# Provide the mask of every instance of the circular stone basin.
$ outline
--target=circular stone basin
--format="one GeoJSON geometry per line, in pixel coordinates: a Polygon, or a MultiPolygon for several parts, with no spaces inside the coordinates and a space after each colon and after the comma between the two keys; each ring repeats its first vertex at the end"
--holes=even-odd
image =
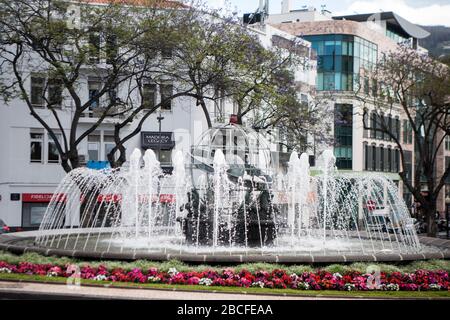
{"type": "MultiPolygon", "coordinates": [[[[271,247],[255,248],[190,246],[183,244],[183,237],[160,237],[157,242],[143,238],[117,239],[111,240],[111,234],[107,232],[88,233],[82,229],[73,229],[69,230],[55,230],[51,234],[53,241],[45,247],[40,246],[35,243],[35,236],[42,235],[41,231],[20,232],[0,235],[0,250],[5,250],[15,253],[35,252],[45,255],[51,255],[95,259],[130,260],[144,259],[161,261],[175,259],[186,262],[199,263],[237,263],[256,262],[291,263],[324,263],[370,261],[384,262],[391,261],[405,261],[435,259],[450,259],[450,240],[425,237],[420,237],[421,251],[415,252],[393,245],[387,247],[380,242],[380,246],[374,247],[374,242],[362,239],[340,241],[336,240],[323,241],[323,239],[314,238],[296,239],[293,244],[291,238],[280,238],[275,246],[271,247]]],[[[48,229],[45,234],[49,234],[48,229]]]]}

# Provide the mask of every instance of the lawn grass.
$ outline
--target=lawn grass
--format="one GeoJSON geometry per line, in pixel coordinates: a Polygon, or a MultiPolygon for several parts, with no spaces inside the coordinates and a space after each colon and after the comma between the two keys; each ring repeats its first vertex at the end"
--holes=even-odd
{"type": "MultiPolygon", "coordinates": [[[[163,290],[194,291],[242,294],[254,294],[295,296],[338,297],[359,298],[385,298],[398,299],[417,298],[428,299],[441,298],[450,299],[450,291],[349,291],[351,292],[344,291],[322,290],[318,291],[312,290],[276,289],[260,288],[223,287],[192,285],[174,285],[151,283],[139,283],[100,281],[81,279],[81,285],[86,286],[98,286],[103,287],[126,288],[153,289],[163,290]]],[[[60,277],[51,277],[34,275],[16,274],[12,274],[1,273],[0,280],[20,282],[32,282],[54,284],[65,284],[68,278],[60,277]]]]}

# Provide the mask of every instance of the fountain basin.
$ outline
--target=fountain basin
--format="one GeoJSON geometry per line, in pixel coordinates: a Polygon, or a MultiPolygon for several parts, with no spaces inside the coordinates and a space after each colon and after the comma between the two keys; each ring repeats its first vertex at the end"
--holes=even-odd
{"type": "MultiPolygon", "coordinates": [[[[0,235],[0,249],[18,254],[33,252],[48,256],[62,256],[87,259],[125,260],[130,261],[142,259],[157,261],[162,261],[174,259],[189,263],[231,264],[261,262],[289,264],[318,263],[382,262],[397,262],[433,259],[450,259],[450,240],[425,237],[419,237],[422,248],[420,252],[400,252],[380,248],[379,252],[366,254],[359,251],[352,252],[351,248],[344,251],[338,242],[334,244],[337,249],[333,247],[331,243],[327,244],[328,250],[315,250],[311,246],[313,242],[304,244],[310,250],[304,250],[296,243],[296,251],[284,246],[251,249],[245,248],[219,248],[212,252],[210,247],[177,247],[176,245],[159,249],[157,245],[152,246],[143,241],[139,247],[139,240],[134,239],[132,243],[118,243],[108,249],[106,245],[109,234],[107,228],[103,228],[96,233],[84,229],[56,230],[54,236],[61,236],[61,241],[59,247],[56,243],[53,247],[40,247],[34,243],[34,238],[40,235],[41,231],[34,231],[20,232],[0,235]],[[89,244],[85,248],[66,246],[61,245],[69,237],[69,244],[73,244],[72,240],[76,238],[81,239],[89,235],[92,241],[81,242],[89,244]],[[104,245],[98,245],[95,249],[93,243],[104,240],[104,245]],[[132,250],[126,245],[133,245],[132,250]]],[[[355,245],[365,241],[355,238],[355,245]]]]}

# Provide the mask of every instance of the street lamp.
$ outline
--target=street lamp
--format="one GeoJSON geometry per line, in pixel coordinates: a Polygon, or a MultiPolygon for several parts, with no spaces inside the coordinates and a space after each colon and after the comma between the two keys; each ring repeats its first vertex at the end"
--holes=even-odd
{"type": "Polygon", "coordinates": [[[161,114],[161,112],[160,111],[158,118],[157,116],[157,120],[159,123],[159,141],[158,156],[158,160],[161,161],[161,137],[162,127],[162,123],[161,123],[164,118],[161,114]]]}

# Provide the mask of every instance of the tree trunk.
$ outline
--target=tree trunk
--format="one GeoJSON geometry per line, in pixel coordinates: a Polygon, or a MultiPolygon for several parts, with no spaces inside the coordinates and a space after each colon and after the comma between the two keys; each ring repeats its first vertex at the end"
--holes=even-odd
{"type": "MultiPolygon", "coordinates": [[[[68,154],[68,161],[69,159],[71,169],[69,171],[77,168],[80,167],[80,164],[78,151],[75,147],[70,150],[68,154]]],[[[68,172],[65,167],[66,172],[68,173],[68,172]]]]}
{"type": "Polygon", "coordinates": [[[427,224],[427,236],[434,237],[435,237],[437,232],[436,217],[435,219],[436,213],[436,201],[431,201],[428,205],[423,208],[424,210],[425,220],[427,224]]]}

